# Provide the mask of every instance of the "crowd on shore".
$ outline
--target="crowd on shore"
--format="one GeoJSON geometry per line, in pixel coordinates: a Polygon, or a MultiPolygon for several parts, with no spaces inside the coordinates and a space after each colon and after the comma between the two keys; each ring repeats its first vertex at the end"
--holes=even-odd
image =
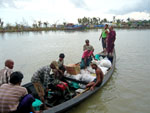
{"type": "MultiPolygon", "coordinates": [[[[0,70],[0,112],[3,113],[29,113],[31,112],[35,113],[34,109],[32,108],[32,104],[35,100],[35,98],[30,94],[28,94],[28,92],[26,88],[21,86],[21,83],[24,76],[23,75],[20,71],[14,71],[13,73],[14,61],[10,59],[9,59],[5,61],[5,66],[4,68],[0,70]]],[[[48,85],[51,79],[62,81],[66,82],[64,78],[63,77],[66,70],[66,66],[64,64],[65,53],[60,53],[59,55],[59,59],[51,62],[50,64],[43,67],[36,71],[31,78],[31,80],[36,90],[38,86],[43,87],[43,92],[47,92],[49,89],[48,90],[48,85]]],[[[92,63],[92,58],[96,60],[94,54],[94,49],[92,45],[90,45],[90,42],[87,38],[83,47],[83,54],[81,59],[80,68],[84,70],[87,66],[91,65],[92,69],[94,69],[96,74],[96,79],[93,81],[87,84],[86,87],[89,87],[90,90],[92,90],[97,86],[101,85],[104,76],[102,71],[101,70],[94,61],[92,63]]],[[[114,44],[116,37],[116,33],[111,25],[108,32],[108,25],[106,24],[100,36],[99,40],[103,39],[102,40],[102,43],[103,49],[102,53],[109,56],[112,56],[114,48],[114,44]]],[[[44,109],[46,109],[45,101],[44,99],[45,93],[37,92],[40,98],[44,105],[44,109]]]]}

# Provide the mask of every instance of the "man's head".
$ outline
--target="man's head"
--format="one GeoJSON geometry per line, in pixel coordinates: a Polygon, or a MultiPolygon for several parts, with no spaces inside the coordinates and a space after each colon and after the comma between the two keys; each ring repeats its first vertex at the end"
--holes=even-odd
{"type": "Polygon", "coordinates": [[[9,59],[5,61],[5,66],[11,69],[13,69],[14,65],[14,61],[10,59],[9,59]]]}
{"type": "Polygon", "coordinates": [[[58,69],[58,63],[56,61],[52,61],[50,65],[51,68],[54,69],[58,69]]]}
{"type": "Polygon", "coordinates": [[[61,53],[59,56],[59,60],[62,61],[65,57],[64,53],[61,53]]]}
{"type": "Polygon", "coordinates": [[[92,69],[96,69],[97,68],[97,64],[94,60],[91,64],[92,69]]]}
{"type": "Polygon", "coordinates": [[[89,39],[85,40],[86,45],[89,45],[89,40],[87,40],[89,39]]]}
{"type": "Polygon", "coordinates": [[[105,27],[103,28],[107,29],[108,28],[108,24],[105,24],[105,27]]]}
{"type": "Polygon", "coordinates": [[[10,76],[10,83],[15,84],[13,85],[19,84],[20,85],[22,81],[23,77],[23,74],[21,72],[17,71],[15,72],[13,72],[10,76]]]}

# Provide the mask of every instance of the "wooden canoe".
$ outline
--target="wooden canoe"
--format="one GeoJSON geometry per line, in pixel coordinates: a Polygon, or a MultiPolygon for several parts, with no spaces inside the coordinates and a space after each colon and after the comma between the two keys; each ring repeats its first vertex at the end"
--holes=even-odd
{"type": "MultiPolygon", "coordinates": [[[[48,109],[43,111],[43,113],[59,113],[64,112],[68,110],[75,105],[76,105],[84,100],[96,92],[102,88],[111,77],[111,76],[113,73],[115,69],[116,57],[116,56],[115,49],[112,57],[109,58],[112,60],[112,65],[111,67],[106,74],[105,76],[104,74],[104,78],[102,83],[99,87],[95,87],[93,91],[85,89],[85,91],[81,94],[74,97],[69,100],[66,101],[62,103],[52,107],[48,109]]],[[[24,85],[23,86],[27,88],[28,92],[32,94],[32,93],[36,93],[36,91],[32,83],[28,83],[24,85]]],[[[75,82],[79,82],[81,83],[83,82],[77,81],[75,82]]]]}

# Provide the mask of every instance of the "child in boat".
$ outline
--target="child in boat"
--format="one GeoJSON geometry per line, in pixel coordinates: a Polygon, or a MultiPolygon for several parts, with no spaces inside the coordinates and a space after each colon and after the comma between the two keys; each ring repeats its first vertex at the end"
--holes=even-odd
{"type": "Polygon", "coordinates": [[[59,56],[59,58],[57,62],[58,64],[59,69],[64,73],[66,69],[66,68],[64,64],[64,59],[65,57],[64,53],[61,53],[59,56]]]}
{"type": "Polygon", "coordinates": [[[96,73],[96,79],[93,80],[95,81],[93,81],[86,85],[88,86],[85,87],[90,87],[90,90],[92,90],[96,87],[94,86],[100,86],[103,80],[104,75],[103,74],[102,70],[98,67],[95,61],[94,60],[91,64],[92,69],[94,69],[96,73]]]}

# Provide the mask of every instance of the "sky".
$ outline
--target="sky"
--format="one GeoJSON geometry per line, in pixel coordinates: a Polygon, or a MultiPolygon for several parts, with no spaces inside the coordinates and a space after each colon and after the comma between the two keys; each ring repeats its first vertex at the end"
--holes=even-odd
{"type": "Polygon", "coordinates": [[[5,24],[8,23],[12,24],[17,23],[31,25],[36,21],[40,21],[44,22],[46,21],[50,23],[51,24],[61,24],[64,22],[71,23],[78,23],[77,20],[78,18],[89,17],[100,17],[100,19],[108,18],[106,19],[112,21],[114,16],[118,19],[122,19],[127,20],[125,19],[129,18],[137,20],[149,20],[150,18],[150,0],[0,0],[0,17],[5,24]]]}

